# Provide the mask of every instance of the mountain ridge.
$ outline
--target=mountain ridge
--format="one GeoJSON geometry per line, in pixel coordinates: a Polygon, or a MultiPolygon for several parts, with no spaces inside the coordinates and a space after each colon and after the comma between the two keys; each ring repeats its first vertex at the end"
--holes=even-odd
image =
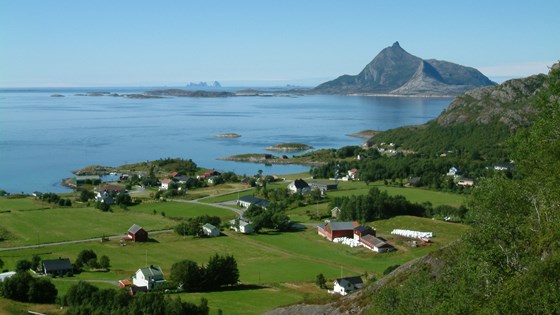
{"type": "Polygon", "coordinates": [[[384,94],[414,96],[454,96],[479,87],[497,85],[474,68],[460,65],[451,62],[433,59],[423,59],[413,55],[404,50],[397,41],[392,46],[384,48],[358,75],[343,75],[334,80],[325,82],[314,88],[313,92],[323,94],[384,94]]]}

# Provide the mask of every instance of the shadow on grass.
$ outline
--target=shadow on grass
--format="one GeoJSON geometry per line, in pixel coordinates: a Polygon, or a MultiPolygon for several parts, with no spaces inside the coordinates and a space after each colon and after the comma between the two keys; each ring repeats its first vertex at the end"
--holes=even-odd
{"type": "Polygon", "coordinates": [[[260,285],[252,284],[238,284],[240,285],[222,287],[211,292],[224,292],[237,291],[256,290],[269,288],[270,287],[260,285]]]}

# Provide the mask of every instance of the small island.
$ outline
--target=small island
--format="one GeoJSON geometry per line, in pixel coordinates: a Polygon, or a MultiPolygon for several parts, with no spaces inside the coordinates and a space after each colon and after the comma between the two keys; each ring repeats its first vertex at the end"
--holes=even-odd
{"type": "Polygon", "coordinates": [[[289,152],[304,151],[306,150],[313,149],[313,147],[305,144],[297,143],[281,143],[283,144],[279,144],[265,148],[265,149],[270,151],[289,152]]]}
{"type": "Polygon", "coordinates": [[[52,94],[51,97],[66,97],[64,95],[60,94],[52,94]]]}
{"type": "Polygon", "coordinates": [[[219,134],[215,135],[215,137],[220,138],[238,138],[242,136],[236,133],[225,133],[223,134],[219,134]]]}

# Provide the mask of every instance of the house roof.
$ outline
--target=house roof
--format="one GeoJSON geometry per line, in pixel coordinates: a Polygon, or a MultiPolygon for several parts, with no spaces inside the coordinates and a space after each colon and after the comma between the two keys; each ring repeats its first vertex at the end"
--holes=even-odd
{"type": "Polygon", "coordinates": [[[309,187],[309,184],[302,179],[296,179],[293,183],[294,186],[298,189],[300,189],[309,187]]]}
{"type": "Polygon", "coordinates": [[[128,232],[134,234],[135,234],[139,231],[144,229],[143,228],[135,224],[134,224],[129,228],[128,232]]]}
{"type": "Polygon", "coordinates": [[[366,226],[360,225],[356,227],[355,226],[354,230],[359,232],[362,233],[366,231],[371,229],[371,228],[366,226]]]}
{"type": "Polygon", "coordinates": [[[156,281],[164,280],[162,269],[158,266],[151,265],[151,266],[143,268],[140,268],[139,271],[143,273],[145,278],[150,278],[156,281]]]}
{"type": "Polygon", "coordinates": [[[170,179],[166,178],[167,179],[164,179],[160,182],[163,184],[168,184],[172,182],[174,180],[170,179]]]}
{"type": "Polygon", "coordinates": [[[46,272],[54,271],[69,270],[73,270],[73,266],[68,258],[58,258],[60,259],[44,260],[42,262],[43,268],[46,269],[46,272]]]}
{"type": "Polygon", "coordinates": [[[213,225],[208,223],[205,224],[201,227],[211,230],[217,229],[218,228],[213,225]]]}
{"type": "Polygon", "coordinates": [[[354,276],[352,277],[348,277],[335,279],[339,283],[344,280],[349,282],[356,286],[357,285],[363,284],[363,282],[360,276],[354,276]]]}
{"type": "Polygon", "coordinates": [[[361,237],[361,239],[362,242],[374,247],[381,248],[386,247],[390,247],[392,248],[393,246],[387,243],[381,239],[376,237],[372,235],[368,235],[361,237]]]}
{"type": "Polygon", "coordinates": [[[269,206],[270,202],[266,200],[251,196],[243,196],[239,198],[239,201],[247,202],[248,203],[259,206],[265,208],[268,206],[269,206]]]}
{"type": "Polygon", "coordinates": [[[328,225],[329,226],[331,231],[346,230],[354,230],[355,227],[359,225],[358,224],[357,222],[352,222],[349,221],[345,222],[329,222],[328,225]]]}

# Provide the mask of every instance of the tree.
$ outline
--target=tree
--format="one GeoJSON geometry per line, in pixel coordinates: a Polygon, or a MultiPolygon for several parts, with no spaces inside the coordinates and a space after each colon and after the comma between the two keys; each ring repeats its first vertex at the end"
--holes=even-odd
{"type": "Polygon", "coordinates": [[[31,267],[30,269],[34,270],[38,270],[41,261],[41,257],[35,254],[32,256],[31,267]]]}
{"type": "Polygon", "coordinates": [[[21,272],[25,272],[32,268],[32,262],[27,260],[20,260],[16,262],[16,272],[20,273],[21,272]]]}
{"type": "Polygon", "coordinates": [[[201,284],[203,277],[203,272],[201,272],[201,268],[198,266],[196,262],[188,260],[184,260],[173,264],[171,268],[170,279],[175,282],[179,284],[182,289],[187,292],[192,292],[197,291],[201,289],[201,284]]]}
{"type": "Polygon", "coordinates": [[[1,271],[4,266],[4,263],[2,259],[0,259],[0,269],[1,271]]]}
{"type": "Polygon", "coordinates": [[[317,275],[316,278],[315,284],[320,288],[322,289],[326,289],[326,280],[323,274],[321,273],[317,275]]]}
{"type": "Polygon", "coordinates": [[[99,266],[104,269],[108,270],[110,267],[110,260],[107,255],[102,255],[99,261],[99,266]]]}
{"type": "Polygon", "coordinates": [[[92,250],[86,250],[88,249],[84,250],[83,250],[79,253],[75,263],[78,268],[82,268],[85,264],[86,265],[90,267],[96,267],[97,265],[97,257],[96,253],[92,250]]]}
{"type": "Polygon", "coordinates": [[[75,285],[70,287],[63,299],[65,304],[71,306],[79,306],[89,300],[91,296],[99,290],[97,287],[84,281],[80,281],[75,285]]]}
{"type": "Polygon", "coordinates": [[[34,303],[54,303],[57,295],[58,291],[53,283],[47,278],[38,278],[31,281],[27,295],[28,297],[28,301],[34,303]]]}
{"type": "Polygon", "coordinates": [[[224,285],[234,285],[238,283],[239,279],[239,272],[235,258],[231,255],[221,256],[217,254],[211,257],[205,269],[204,285],[204,289],[208,290],[212,290],[224,285]]]}

